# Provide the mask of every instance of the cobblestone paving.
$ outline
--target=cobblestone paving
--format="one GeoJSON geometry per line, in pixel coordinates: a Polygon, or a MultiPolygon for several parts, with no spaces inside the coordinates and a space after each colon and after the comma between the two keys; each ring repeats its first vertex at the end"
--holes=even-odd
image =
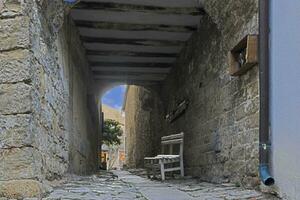
{"type": "Polygon", "coordinates": [[[47,197],[43,200],[57,200],[61,199],[88,200],[137,200],[212,200],[277,200],[277,198],[270,196],[266,196],[259,192],[254,190],[247,190],[228,184],[223,184],[219,185],[202,182],[196,179],[183,179],[167,180],[166,182],[156,181],[150,181],[150,180],[130,173],[125,171],[115,171],[114,174],[101,172],[101,175],[97,175],[86,177],[73,176],[64,184],[56,189],[47,197]]]}
{"type": "Polygon", "coordinates": [[[185,192],[189,195],[195,199],[199,199],[228,200],[249,200],[247,199],[254,200],[277,200],[278,198],[269,195],[265,195],[257,191],[253,190],[244,189],[239,187],[235,187],[234,185],[230,184],[214,184],[203,182],[199,182],[198,180],[192,179],[191,180],[187,180],[181,181],[183,180],[168,181],[170,187],[175,187],[179,190],[185,192]]]}
{"type": "Polygon", "coordinates": [[[56,188],[49,196],[42,199],[47,200],[58,200],[62,199],[66,200],[70,199],[75,200],[147,200],[141,194],[133,185],[129,184],[117,179],[112,173],[101,172],[101,175],[95,175],[87,177],[83,177],[75,176],[69,177],[68,181],[60,187],[56,188]]]}

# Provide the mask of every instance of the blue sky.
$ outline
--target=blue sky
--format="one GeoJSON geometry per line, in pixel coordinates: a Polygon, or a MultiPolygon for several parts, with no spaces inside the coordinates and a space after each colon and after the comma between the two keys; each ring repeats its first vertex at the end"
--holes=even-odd
{"type": "Polygon", "coordinates": [[[126,85],[123,85],[115,87],[110,90],[106,92],[102,98],[102,103],[114,108],[121,110],[122,108],[123,103],[124,99],[124,95],[126,90],[126,85]]]}

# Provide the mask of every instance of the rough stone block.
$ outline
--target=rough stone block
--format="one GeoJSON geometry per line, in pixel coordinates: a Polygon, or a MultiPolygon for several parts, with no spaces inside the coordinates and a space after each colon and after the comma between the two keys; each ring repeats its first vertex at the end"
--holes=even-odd
{"type": "Polygon", "coordinates": [[[32,88],[31,86],[24,83],[19,83],[15,84],[0,84],[0,114],[14,114],[27,113],[31,112],[31,92],[32,88]]]}
{"type": "Polygon", "coordinates": [[[2,0],[0,2],[0,11],[1,13],[4,8],[4,4],[2,0]]]}
{"type": "MultiPolygon", "coordinates": [[[[249,115],[250,115],[259,111],[259,105],[260,103],[259,96],[256,97],[252,99],[247,101],[246,104],[245,108],[248,114],[249,115]]],[[[252,95],[254,96],[257,94],[252,95]]]]}
{"type": "Polygon", "coordinates": [[[248,117],[245,121],[245,125],[244,125],[246,130],[258,128],[256,127],[259,127],[259,114],[258,112],[254,114],[249,116],[248,117]]]}
{"type": "Polygon", "coordinates": [[[255,159],[248,159],[246,162],[246,174],[249,176],[254,176],[252,177],[258,176],[258,172],[259,160],[258,158],[253,158],[255,159]]]}
{"type": "Polygon", "coordinates": [[[27,114],[23,115],[11,115],[1,116],[0,114],[0,148],[21,147],[27,145],[31,145],[32,143],[32,139],[33,135],[32,135],[30,127],[31,127],[31,120],[32,116],[27,114]]]}
{"type": "Polygon", "coordinates": [[[19,50],[21,49],[17,50],[5,52],[0,53],[0,83],[5,83],[18,82],[31,79],[30,68],[30,54],[28,50],[19,50]]]}
{"type": "Polygon", "coordinates": [[[234,160],[240,160],[244,161],[245,159],[245,147],[242,146],[238,146],[233,148],[232,149],[230,153],[231,153],[231,159],[234,160]]]}
{"type": "Polygon", "coordinates": [[[257,76],[253,75],[254,76],[253,79],[255,79],[251,82],[248,82],[250,83],[246,86],[247,90],[247,96],[249,97],[253,97],[258,95],[259,93],[259,87],[258,78],[258,74],[255,75],[257,76]]]}
{"type": "Polygon", "coordinates": [[[247,104],[245,103],[243,103],[243,104],[237,107],[235,111],[235,120],[238,121],[246,117],[247,117],[248,113],[246,109],[247,104]]]}
{"type": "Polygon", "coordinates": [[[11,18],[22,14],[22,8],[21,1],[19,0],[1,0],[0,3],[0,17],[3,18],[11,18]]]}
{"type": "Polygon", "coordinates": [[[67,171],[68,167],[67,161],[63,161],[63,160],[55,156],[51,157],[49,156],[47,156],[43,159],[45,164],[44,170],[44,174],[47,180],[53,180],[58,178],[62,176],[67,171]]]}
{"type": "Polygon", "coordinates": [[[246,145],[246,151],[245,153],[246,159],[253,159],[258,158],[259,152],[259,142],[257,141],[248,145],[246,145]]]}
{"type": "Polygon", "coordinates": [[[13,180],[11,181],[1,181],[0,184],[0,196],[6,197],[12,199],[19,199],[30,198],[39,197],[40,199],[43,189],[42,191],[42,187],[41,183],[35,180],[13,180]]]}
{"type": "Polygon", "coordinates": [[[242,144],[246,144],[249,143],[255,145],[256,145],[256,141],[257,143],[259,139],[259,129],[258,127],[254,129],[253,129],[243,132],[242,139],[241,137],[242,144]]]}
{"type": "Polygon", "coordinates": [[[50,156],[54,157],[55,156],[66,162],[67,162],[68,158],[68,151],[67,153],[68,144],[66,144],[66,142],[62,140],[55,135],[52,135],[46,132],[48,131],[46,130],[41,127],[36,127],[37,135],[39,136],[35,137],[35,146],[38,147],[41,152],[47,152],[50,156]],[[42,130],[37,130],[40,129],[42,130]]]}
{"type": "Polygon", "coordinates": [[[30,40],[29,33],[29,21],[28,17],[15,17],[17,18],[1,19],[0,22],[0,51],[13,49],[18,48],[24,48],[28,47],[30,43],[29,38],[30,40]]]}
{"type": "Polygon", "coordinates": [[[41,176],[41,158],[39,152],[35,149],[31,147],[24,147],[22,148],[18,148],[0,149],[0,180],[6,180],[29,179],[33,179],[40,178],[41,176]]]}

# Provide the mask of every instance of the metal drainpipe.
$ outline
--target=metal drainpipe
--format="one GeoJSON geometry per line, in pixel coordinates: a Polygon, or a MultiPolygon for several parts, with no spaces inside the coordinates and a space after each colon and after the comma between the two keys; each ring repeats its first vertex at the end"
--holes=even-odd
{"type": "Polygon", "coordinates": [[[269,134],[269,127],[270,123],[269,114],[269,68],[269,22],[269,16],[270,0],[259,0],[259,68],[260,90],[260,116],[259,139],[259,167],[260,179],[265,185],[270,186],[274,184],[275,182],[274,178],[270,174],[270,159],[271,143],[269,134]]]}

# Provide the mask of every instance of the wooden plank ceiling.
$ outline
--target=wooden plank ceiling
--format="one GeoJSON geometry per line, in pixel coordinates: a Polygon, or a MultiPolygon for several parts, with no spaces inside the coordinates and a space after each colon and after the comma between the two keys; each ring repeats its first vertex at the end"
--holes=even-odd
{"type": "Polygon", "coordinates": [[[126,81],[130,83],[147,81],[148,82],[158,82],[164,80],[169,72],[184,44],[190,37],[192,32],[196,30],[201,17],[204,13],[203,9],[198,6],[197,0],[82,0],[71,10],[71,15],[78,29],[85,48],[86,48],[87,57],[95,79],[118,81],[126,81]]]}

